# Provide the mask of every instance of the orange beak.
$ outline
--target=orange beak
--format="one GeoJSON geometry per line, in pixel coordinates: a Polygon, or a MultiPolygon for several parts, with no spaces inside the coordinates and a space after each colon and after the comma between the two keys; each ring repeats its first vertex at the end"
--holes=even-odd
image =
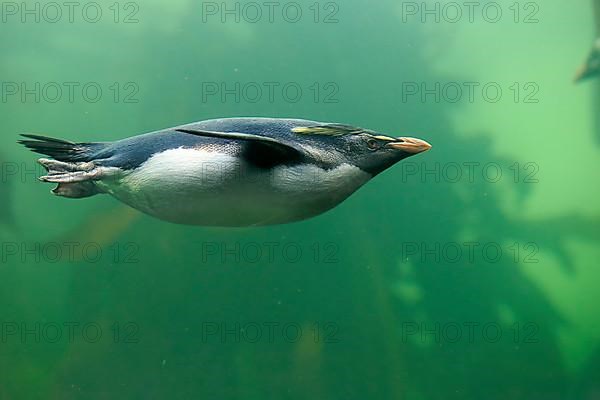
{"type": "Polygon", "coordinates": [[[414,138],[406,137],[399,137],[393,142],[387,144],[386,146],[406,152],[412,154],[416,154],[424,152],[429,150],[432,146],[427,142],[423,140],[414,138]]]}

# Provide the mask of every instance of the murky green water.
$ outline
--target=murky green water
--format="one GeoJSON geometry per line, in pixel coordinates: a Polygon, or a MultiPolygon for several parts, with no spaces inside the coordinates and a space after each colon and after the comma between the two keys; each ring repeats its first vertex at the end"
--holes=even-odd
{"type": "Polygon", "coordinates": [[[600,318],[598,312],[600,215],[598,180],[600,152],[594,102],[598,86],[593,80],[574,86],[572,76],[590,48],[595,34],[591,2],[474,2],[471,9],[462,3],[436,2],[215,2],[146,0],[142,2],[1,3],[1,98],[0,275],[0,399],[410,399],[595,399],[600,397],[600,318]],[[137,213],[105,195],[74,201],[49,195],[50,186],[36,181],[41,172],[33,154],[16,144],[18,132],[36,132],[77,141],[108,141],[197,120],[236,116],[293,117],[352,124],[399,136],[417,136],[434,144],[432,150],[392,167],[328,214],[304,222],[267,228],[223,229],[171,225],[137,213]]]}

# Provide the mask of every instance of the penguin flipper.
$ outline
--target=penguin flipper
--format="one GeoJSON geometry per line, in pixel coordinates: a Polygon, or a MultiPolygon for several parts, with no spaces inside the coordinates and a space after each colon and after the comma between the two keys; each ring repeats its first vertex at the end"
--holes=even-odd
{"type": "Polygon", "coordinates": [[[232,132],[221,132],[198,130],[180,129],[176,129],[176,131],[204,137],[219,138],[228,140],[239,141],[243,143],[241,156],[248,162],[253,165],[260,168],[272,168],[275,166],[284,164],[288,165],[302,162],[305,158],[305,154],[303,150],[278,140],[274,138],[251,134],[232,132]]]}

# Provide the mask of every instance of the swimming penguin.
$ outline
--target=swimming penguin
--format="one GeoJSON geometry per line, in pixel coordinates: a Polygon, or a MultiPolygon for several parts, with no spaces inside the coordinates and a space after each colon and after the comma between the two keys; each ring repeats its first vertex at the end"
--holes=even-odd
{"type": "Polygon", "coordinates": [[[83,198],[104,192],[140,211],[160,219],[181,224],[237,227],[279,224],[303,220],[320,214],[336,206],[376,175],[403,159],[432,148],[426,141],[407,137],[393,138],[368,130],[346,125],[294,119],[252,118],[229,118],[203,121],[162,130],[113,142],[78,143],[31,134],[23,134],[28,139],[18,141],[35,152],[52,157],[39,159],[39,163],[49,172],[39,180],[58,184],[52,193],[69,198],[83,198]]]}
{"type": "Polygon", "coordinates": [[[578,70],[575,76],[574,81],[577,83],[588,78],[596,76],[600,73],[600,38],[597,38],[586,60],[583,64],[578,70]]]}

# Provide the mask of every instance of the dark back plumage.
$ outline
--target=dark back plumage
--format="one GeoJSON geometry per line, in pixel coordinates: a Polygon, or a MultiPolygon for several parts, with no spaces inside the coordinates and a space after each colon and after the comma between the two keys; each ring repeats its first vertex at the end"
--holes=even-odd
{"type": "Polygon", "coordinates": [[[363,146],[359,146],[353,138],[361,134],[375,135],[375,132],[347,125],[299,119],[255,118],[225,118],[197,122],[136,136],[113,142],[99,143],[78,143],[36,135],[24,135],[27,139],[20,142],[34,151],[51,157],[57,160],[70,162],[91,161],[98,165],[123,168],[127,170],[136,169],[156,153],[178,148],[200,148],[222,152],[246,159],[250,164],[262,168],[270,168],[278,164],[313,163],[325,168],[331,168],[343,163],[358,159],[361,152],[368,152],[363,146]],[[240,139],[243,135],[267,138],[282,145],[276,146],[256,140],[248,140],[240,139]]]}
{"type": "MultiPolygon", "coordinates": [[[[304,149],[314,158],[314,162],[320,164],[332,164],[341,159],[339,155],[327,150],[339,148],[340,136],[355,134],[359,132],[367,132],[362,129],[339,124],[330,124],[307,120],[297,119],[251,118],[226,118],[196,122],[129,138],[114,142],[108,146],[100,150],[96,156],[101,161],[102,165],[117,166],[128,169],[133,169],[139,166],[155,153],[179,147],[190,148],[196,148],[203,147],[210,150],[210,147],[236,155],[248,154],[248,148],[253,148],[251,143],[243,143],[236,139],[206,137],[190,134],[184,131],[206,131],[228,133],[239,133],[262,136],[278,140],[285,144],[304,149]],[[325,153],[317,152],[311,153],[311,149],[323,149],[325,153]]],[[[296,162],[304,162],[308,160],[295,159],[296,162]]],[[[258,160],[253,152],[252,160],[258,160]]],[[[271,166],[267,161],[264,165],[271,166]]]]}

